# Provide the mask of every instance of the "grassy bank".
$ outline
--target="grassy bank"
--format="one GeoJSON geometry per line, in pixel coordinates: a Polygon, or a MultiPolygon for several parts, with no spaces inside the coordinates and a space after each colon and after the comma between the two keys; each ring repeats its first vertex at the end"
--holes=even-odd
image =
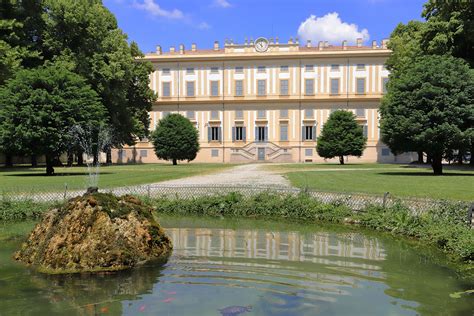
{"type": "Polygon", "coordinates": [[[350,164],[346,165],[326,164],[282,164],[284,165],[266,166],[271,170],[284,174],[294,186],[322,191],[347,192],[355,193],[356,192],[383,195],[384,192],[388,192],[397,197],[415,197],[437,199],[464,200],[469,201],[473,199],[472,190],[474,186],[474,170],[466,166],[457,170],[455,166],[446,167],[443,176],[434,176],[429,166],[416,167],[408,165],[380,164],[350,164]]]}
{"type": "MultiPolygon", "coordinates": [[[[215,172],[234,166],[229,164],[214,164],[182,163],[175,166],[167,164],[114,165],[100,167],[100,173],[99,184],[101,188],[107,188],[152,183],[181,178],[202,174],[215,172]]],[[[2,192],[32,192],[63,191],[66,183],[69,189],[83,189],[87,184],[87,178],[88,172],[86,167],[55,167],[55,176],[46,176],[43,168],[28,168],[0,168],[0,187],[2,192]]]]}
{"type": "Polygon", "coordinates": [[[412,215],[408,208],[400,204],[390,207],[370,206],[361,212],[355,213],[343,204],[325,204],[303,194],[297,196],[263,193],[250,197],[244,197],[239,194],[233,193],[227,195],[197,198],[188,200],[176,199],[159,199],[150,201],[158,213],[163,214],[191,215],[217,217],[227,217],[269,219],[282,219],[307,223],[317,222],[353,224],[379,231],[388,232],[398,236],[404,236],[417,239],[425,244],[436,246],[445,252],[452,261],[459,265],[460,270],[474,277],[474,233],[465,222],[467,210],[456,203],[446,203],[444,207],[429,211],[421,216],[412,215]]]}

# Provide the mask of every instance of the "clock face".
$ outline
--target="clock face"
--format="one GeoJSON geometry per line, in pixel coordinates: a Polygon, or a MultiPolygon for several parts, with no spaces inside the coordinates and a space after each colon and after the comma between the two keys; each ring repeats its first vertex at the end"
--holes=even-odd
{"type": "Polygon", "coordinates": [[[263,52],[267,51],[269,44],[268,40],[266,38],[260,37],[255,40],[255,42],[254,46],[256,51],[259,52],[263,52]]]}

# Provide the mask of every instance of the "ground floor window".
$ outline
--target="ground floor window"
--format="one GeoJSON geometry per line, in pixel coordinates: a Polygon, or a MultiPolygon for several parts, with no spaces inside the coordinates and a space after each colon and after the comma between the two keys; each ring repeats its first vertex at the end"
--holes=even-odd
{"type": "Polygon", "coordinates": [[[219,127],[214,127],[214,126],[208,128],[208,140],[211,141],[220,141],[221,137],[221,128],[219,127]]]}
{"type": "Polygon", "coordinates": [[[212,149],[211,152],[211,157],[218,157],[219,155],[219,150],[217,149],[212,149]]]}
{"type": "Polygon", "coordinates": [[[303,127],[303,140],[312,141],[316,140],[316,127],[311,125],[306,125],[304,126],[303,127]]]}
{"type": "Polygon", "coordinates": [[[255,132],[255,140],[259,142],[265,142],[268,138],[268,128],[265,126],[257,126],[255,132]]]}
{"type": "Polygon", "coordinates": [[[234,126],[232,133],[233,131],[233,140],[236,141],[245,141],[246,137],[245,132],[246,132],[246,128],[243,126],[236,126],[235,128],[234,126]]]}
{"type": "Polygon", "coordinates": [[[309,157],[312,156],[313,156],[313,149],[308,148],[306,149],[305,150],[305,156],[309,157]]]}
{"type": "Polygon", "coordinates": [[[390,156],[390,149],[388,148],[382,148],[381,152],[382,156],[390,156]]]}
{"type": "Polygon", "coordinates": [[[140,156],[143,157],[147,157],[148,155],[148,150],[140,150],[140,156]]]}

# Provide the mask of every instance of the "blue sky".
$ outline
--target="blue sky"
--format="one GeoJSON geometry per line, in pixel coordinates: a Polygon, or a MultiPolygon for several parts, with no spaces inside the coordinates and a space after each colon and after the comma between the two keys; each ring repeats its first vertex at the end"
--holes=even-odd
{"type": "Polygon", "coordinates": [[[166,51],[173,45],[185,44],[186,48],[190,48],[191,43],[196,43],[199,48],[211,48],[215,39],[222,44],[226,38],[231,38],[236,42],[242,43],[246,37],[255,39],[260,36],[271,37],[279,36],[280,42],[285,42],[291,37],[299,36],[301,42],[310,39],[314,42],[325,40],[339,45],[343,38],[353,43],[357,37],[363,38],[365,42],[387,38],[398,23],[420,18],[425,0],[273,0],[109,0],[104,0],[104,4],[114,13],[122,30],[128,34],[130,40],[136,41],[144,52],[154,51],[158,43],[166,51]]]}

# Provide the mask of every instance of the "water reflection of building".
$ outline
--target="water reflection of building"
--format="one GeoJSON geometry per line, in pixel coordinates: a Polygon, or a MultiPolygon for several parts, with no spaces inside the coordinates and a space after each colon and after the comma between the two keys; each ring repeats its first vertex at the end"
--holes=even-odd
{"type": "Polygon", "coordinates": [[[195,256],[218,257],[279,260],[298,261],[306,261],[324,263],[332,257],[356,258],[371,260],[384,260],[385,256],[384,250],[377,239],[372,239],[356,234],[347,234],[343,235],[327,233],[302,234],[297,232],[273,232],[253,230],[212,229],[194,228],[167,228],[167,232],[173,240],[174,250],[185,256],[195,256]]]}

